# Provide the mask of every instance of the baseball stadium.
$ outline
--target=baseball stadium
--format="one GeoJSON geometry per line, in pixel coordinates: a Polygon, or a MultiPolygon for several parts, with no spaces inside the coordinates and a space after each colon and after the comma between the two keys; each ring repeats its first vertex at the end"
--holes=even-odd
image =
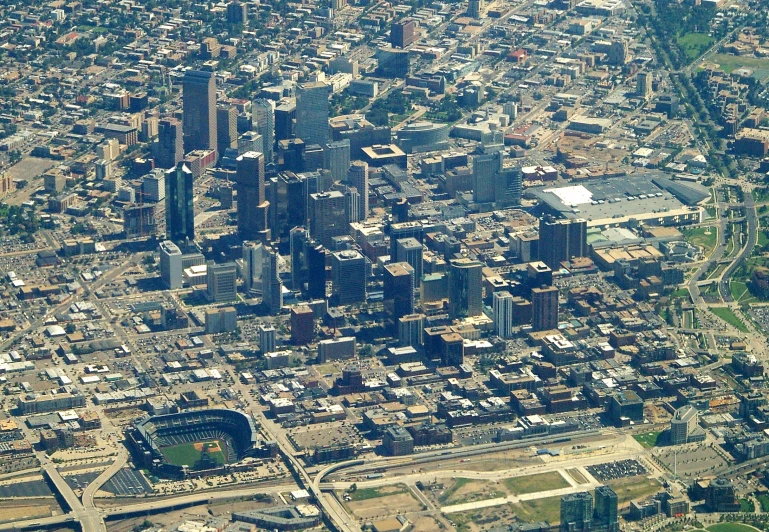
{"type": "Polygon", "coordinates": [[[226,409],[207,409],[147,417],[136,422],[126,433],[127,444],[133,453],[137,464],[149,468],[159,476],[179,478],[217,474],[227,471],[235,464],[257,452],[257,430],[252,418],[241,411],[226,409]]]}

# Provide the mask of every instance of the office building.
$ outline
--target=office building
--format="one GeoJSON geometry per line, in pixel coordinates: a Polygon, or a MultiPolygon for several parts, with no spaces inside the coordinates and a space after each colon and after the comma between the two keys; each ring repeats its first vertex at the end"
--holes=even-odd
{"type": "Polygon", "coordinates": [[[482,314],[482,263],[468,258],[450,260],[448,286],[449,296],[449,314],[452,319],[458,319],[475,316],[482,314]]]}
{"type": "Polygon", "coordinates": [[[282,307],[283,303],[282,292],[283,286],[279,276],[278,261],[278,255],[276,251],[270,248],[266,248],[264,254],[264,263],[262,273],[262,301],[268,310],[270,314],[277,314],[282,307]]]}
{"type": "Polygon", "coordinates": [[[350,187],[345,191],[346,207],[346,219],[348,223],[360,222],[360,204],[361,198],[356,188],[350,187]]]}
{"type": "Polygon", "coordinates": [[[440,335],[440,348],[441,364],[444,366],[461,366],[464,362],[464,339],[460,334],[453,332],[440,335]]]}
{"type": "Polygon", "coordinates": [[[343,250],[332,254],[332,296],[334,304],[339,306],[365,302],[366,298],[366,260],[357,250],[343,250]]]}
{"type": "Polygon", "coordinates": [[[296,118],[297,110],[296,104],[292,102],[286,102],[274,108],[275,137],[274,138],[276,142],[283,140],[289,139],[294,136],[294,122],[296,118]]]}
{"type": "Polygon", "coordinates": [[[210,260],[207,265],[207,285],[206,294],[208,301],[214,303],[232,301],[237,299],[237,269],[234,262],[216,264],[210,260]]]}
{"type": "Polygon", "coordinates": [[[270,353],[276,351],[276,346],[277,334],[276,330],[273,326],[264,324],[259,327],[259,345],[262,353],[270,353]]]}
{"type": "Polygon", "coordinates": [[[381,48],[376,52],[377,65],[376,74],[388,78],[405,78],[409,75],[410,69],[410,56],[408,51],[394,48],[381,48]]]}
{"type": "Polygon", "coordinates": [[[401,239],[413,238],[421,243],[423,239],[423,227],[421,223],[416,221],[410,222],[394,223],[390,225],[390,246],[389,253],[390,257],[395,257],[397,253],[397,241],[401,239]]]}
{"type": "Polygon", "coordinates": [[[360,206],[359,219],[364,220],[369,216],[369,169],[366,161],[351,161],[347,174],[350,185],[356,188],[361,197],[360,206]]]}
{"type": "Polygon", "coordinates": [[[263,257],[263,243],[245,241],[242,246],[242,257],[244,265],[243,277],[244,281],[244,289],[250,293],[261,293],[262,285],[262,272],[264,260],[263,257]]]}
{"type": "Polygon", "coordinates": [[[166,237],[173,242],[180,242],[193,241],[195,237],[194,226],[194,209],[193,174],[184,162],[179,162],[176,166],[165,172],[166,229],[166,237]]]}
{"type": "Polygon", "coordinates": [[[307,281],[308,267],[307,253],[310,240],[309,233],[304,227],[298,226],[290,230],[289,235],[291,278],[291,287],[295,290],[302,290],[307,281]]]}
{"type": "Polygon", "coordinates": [[[539,225],[539,240],[548,244],[539,247],[540,260],[555,271],[561,270],[561,262],[570,260],[576,257],[584,257],[588,255],[587,236],[587,222],[583,219],[564,219],[542,218],[539,225]]]}
{"type": "MultiPolygon", "coordinates": [[[[264,153],[264,139],[261,134],[260,134],[255,131],[247,131],[239,136],[237,145],[238,155],[253,151],[255,152],[264,153]]],[[[268,164],[268,162],[265,154],[265,164],[268,164]]]]}
{"type": "Polygon", "coordinates": [[[182,253],[178,246],[171,241],[162,241],[159,246],[161,279],[166,287],[170,289],[178,289],[183,287],[183,280],[182,253]]]}
{"type": "Polygon", "coordinates": [[[330,171],[334,182],[340,182],[347,178],[350,165],[350,142],[348,138],[343,140],[328,142],[323,147],[323,168],[330,171]]]}
{"type": "Polygon", "coordinates": [[[394,22],[391,27],[390,36],[390,42],[393,48],[405,48],[417,40],[416,26],[416,21],[410,18],[394,22]]]}
{"type": "Polygon", "coordinates": [[[346,200],[344,194],[338,191],[333,191],[329,192],[310,194],[310,233],[313,238],[322,244],[327,247],[331,247],[331,239],[336,236],[341,236],[349,233],[349,227],[347,222],[346,207],[346,200]]]}
{"type": "Polygon", "coordinates": [[[410,433],[404,428],[400,426],[393,426],[387,428],[384,432],[382,443],[383,447],[389,456],[400,456],[412,454],[414,451],[414,440],[410,433]]]}
{"type": "Polygon", "coordinates": [[[305,345],[311,343],[314,337],[314,314],[312,309],[306,305],[299,305],[291,309],[290,319],[291,333],[291,340],[294,345],[305,345]]]}
{"type": "Polygon", "coordinates": [[[183,80],[183,118],[184,152],[188,153],[194,150],[217,150],[217,124],[215,76],[213,72],[190,70],[185,73],[183,80]]]}
{"type": "Polygon", "coordinates": [[[414,278],[415,288],[419,287],[423,271],[423,245],[414,237],[396,239],[396,251],[395,256],[390,258],[398,262],[407,262],[414,270],[414,278]]]}
{"type": "Polygon", "coordinates": [[[227,4],[227,20],[229,24],[240,25],[245,24],[248,20],[248,12],[246,4],[235,1],[227,4]]]}
{"type": "Polygon", "coordinates": [[[551,286],[547,287],[540,287],[532,289],[531,295],[532,309],[532,326],[535,331],[552,330],[558,328],[559,312],[559,292],[556,287],[551,286]]]}
{"type": "Polygon", "coordinates": [[[619,532],[618,507],[618,496],[610,486],[598,486],[595,490],[593,530],[604,532],[619,532]]]}
{"type": "Polygon", "coordinates": [[[637,75],[636,84],[636,95],[646,100],[650,99],[653,93],[652,85],[653,81],[653,76],[651,72],[642,72],[637,75]]]}
{"type": "Polygon", "coordinates": [[[274,104],[271,100],[265,99],[255,99],[252,104],[252,119],[255,123],[255,128],[257,133],[262,136],[263,149],[262,151],[264,155],[266,164],[272,164],[273,158],[275,139],[275,109],[274,104]]]}
{"type": "Polygon", "coordinates": [[[155,162],[157,168],[166,169],[175,167],[184,157],[184,150],[182,124],[177,120],[173,118],[166,118],[159,121],[158,126],[158,139],[155,148],[155,162]]]}
{"type": "Polygon", "coordinates": [[[396,321],[403,316],[413,314],[414,310],[414,270],[407,262],[396,262],[385,265],[384,270],[384,299],[386,303],[385,308],[391,309],[392,320],[396,321]]]}
{"type": "Polygon", "coordinates": [[[265,192],[265,166],[263,154],[256,152],[248,152],[236,158],[235,186],[237,191],[237,211],[238,233],[241,238],[251,240],[267,241],[270,237],[268,226],[268,218],[269,204],[266,199],[265,192]]]}
{"type": "Polygon", "coordinates": [[[698,411],[693,405],[686,405],[676,410],[672,420],[669,432],[668,443],[672,445],[682,444],[704,440],[705,435],[705,431],[700,428],[698,424],[698,411]]]}
{"type": "Polygon", "coordinates": [[[740,512],[740,502],[738,499],[736,490],[731,480],[723,477],[712,479],[705,491],[705,505],[708,510],[712,512],[740,512]]]}
{"type": "Polygon", "coordinates": [[[509,338],[513,336],[515,320],[514,314],[516,309],[514,296],[507,291],[498,291],[493,293],[493,313],[495,334],[502,338],[509,338]]]}
{"type": "Polygon", "coordinates": [[[66,393],[48,394],[25,394],[17,400],[17,406],[21,415],[26,415],[69,410],[75,408],[81,408],[86,406],[86,396],[81,394],[66,393]]]}
{"type": "Polygon", "coordinates": [[[577,492],[579,493],[567,494],[561,498],[560,515],[560,532],[590,532],[593,518],[593,496],[588,492],[577,492]]]}
{"type": "Polygon", "coordinates": [[[207,309],[205,313],[205,334],[215,334],[231,332],[237,330],[237,312],[235,308],[230,306],[210,309],[207,309]]]}
{"type": "Polygon", "coordinates": [[[639,397],[637,393],[631,390],[625,390],[612,394],[607,403],[607,410],[608,416],[616,427],[626,427],[632,423],[642,423],[644,420],[644,401],[639,397]]]}
{"type": "Polygon", "coordinates": [[[238,145],[237,121],[238,117],[237,107],[230,105],[221,105],[217,107],[217,118],[216,122],[217,130],[217,153],[219,158],[224,157],[226,149],[237,149],[238,145]]]}
{"type": "Polygon", "coordinates": [[[423,336],[425,325],[425,314],[409,314],[398,319],[398,335],[399,345],[404,346],[420,347],[423,343],[423,336]]]}
{"type": "Polygon", "coordinates": [[[325,145],[329,139],[329,104],[330,86],[322,81],[299,84],[296,89],[296,136],[302,139],[307,145],[312,144],[325,145]]]}
{"type": "Polygon", "coordinates": [[[308,268],[308,283],[307,296],[311,299],[326,299],[326,258],[327,252],[323,245],[316,242],[308,246],[307,256],[308,268]]]}

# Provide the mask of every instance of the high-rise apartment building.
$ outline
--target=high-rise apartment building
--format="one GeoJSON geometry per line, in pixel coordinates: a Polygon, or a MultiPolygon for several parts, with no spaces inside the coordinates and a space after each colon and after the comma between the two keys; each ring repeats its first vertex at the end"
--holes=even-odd
{"type": "Polygon", "coordinates": [[[194,150],[217,149],[217,124],[215,75],[211,72],[191,70],[185,72],[183,80],[183,118],[184,152],[188,153],[194,150]]]}
{"type": "Polygon", "coordinates": [[[167,238],[174,242],[193,241],[195,237],[194,228],[194,210],[193,175],[189,168],[183,162],[179,162],[176,166],[168,170],[165,174],[166,229],[167,238]]]}
{"type": "Polygon", "coordinates": [[[184,158],[184,150],[182,124],[177,120],[173,118],[166,118],[159,121],[158,126],[158,139],[155,148],[155,162],[157,168],[166,169],[172,168],[184,158]]]}
{"type": "Polygon", "coordinates": [[[594,529],[600,530],[600,532],[619,532],[618,507],[618,496],[610,486],[599,486],[595,489],[594,510],[594,529]]]}
{"type": "Polygon", "coordinates": [[[315,144],[323,146],[329,141],[329,104],[330,86],[323,81],[299,84],[296,88],[296,136],[302,139],[306,145],[315,144]]]}
{"type": "Polygon", "coordinates": [[[392,23],[390,34],[390,42],[393,48],[405,48],[414,42],[417,38],[416,29],[417,25],[414,19],[409,18],[398,21],[392,23]]]}
{"type": "Polygon", "coordinates": [[[653,76],[651,72],[642,72],[637,75],[636,86],[636,95],[642,98],[647,99],[651,97],[653,91],[652,86],[653,80],[653,76]]]}
{"type": "Polygon", "coordinates": [[[276,343],[277,335],[276,330],[273,326],[262,324],[259,328],[259,339],[260,349],[262,353],[270,353],[276,351],[276,343]]]}
{"type": "Polygon", "coordinates": [[[532,309],[532,326],[535,331],[557,329],[558,325],[559,311],[558,298],[559,300],[559,292],[556,287],[551,286],[547,287],[541,287],[532,289],[531,295],[532,309]]]}
{"type": "Polygon", "coordinates": [[[264,241],[269,240],[268,219],[269,204],[266,199],[265,192],[265,167],[263,154],[256,152],[247,152],[236,159],[236,167],[235,182],[237,193],[237,213],[238,233],[243,239],[264,241]]]}
{"type": "Polygon", "coordinates": [[[366,298],[366,260],[357,250],[343,250],[332,254],[332,293],[335,305],[346,305],[365,302],[366,298]]]}
{"type": "Polygon", "coordinates": [[[587,222],[583,219],[564,219],[542,218],[539,225],[539,243],[547,243],[547,245],[539,245],[540,260],[546,264],[554,271],[561,270],[561,262],[570,260],[575,257],[584,257],[588,255],[587,236],[587,222]]]}
{"type": "Polygon", "coordinates": [[[368,162],[355,160],[351,162],[347,173],[351,186],[355,187],[360,195],[361,200],[359,205],[360,209],[359,214],[359,220],[365,220],[369,214],[369,173],[368,162]]]}
{"type": "Polygon", "coordinates": [[[593,516],[593,496],[588,492],[579,492],[565,495],[561,498],[560,515],[560,532],[590,532],[593,516]]]}
{"type": "Polygon", "coordinates": [[[170,241],[162,241],[159,247],[160,261],[160,268],[161,278],[165,286],[170,289],[178,289],[183,287],[183,278],[182,253],[178,246],[170,241]]]}
{"type": "Polygon", "coordinates": [[[515,308],[515,298],[507,291],[498,291],[493,293],[493,314],[495,333],[502,338],[508,338],[513,336],[514,330],[513,331],[515,320],[514,316],[515,308]]]}
{"type": "Polygon", "coordinates": [[[420,347],[423,343],[423,336],[425,325],[425,314],[409,314],[398,319],[398,334],[399,344],[402,346],[420,347]]]}
{"type": "Polygon", "coordinates": [[[449,294],[449,316],[454,319],[482,315],[482,271],[483,265],[478,261],[467,258],[455,259],[450,262],[448,286],[449,294]]]}

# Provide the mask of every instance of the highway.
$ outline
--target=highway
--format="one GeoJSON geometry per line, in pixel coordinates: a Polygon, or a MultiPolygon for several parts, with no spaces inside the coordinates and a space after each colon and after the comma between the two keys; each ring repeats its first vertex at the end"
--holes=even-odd
{"type": "Polygon", "coordinates": [[[751,255],[756,244],[758,231],[758,219],[752,194],[749,191],[744,194],[744,200],[747,240],[746,244],[732,263],[726,268],[722,274],[718,289],[720,297],[724,302],[729,303],[734,301],[729,287],[729,280],[732,274],[742,263],[747,258],[751,255]]]}

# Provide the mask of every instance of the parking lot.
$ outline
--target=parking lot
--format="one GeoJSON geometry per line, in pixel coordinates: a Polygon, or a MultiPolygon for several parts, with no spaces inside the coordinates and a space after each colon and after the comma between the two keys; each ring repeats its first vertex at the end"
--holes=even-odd
{"type": "Polygon", "coordinates": [[[716,450],[709,446],[705,446],[699,443],[673,448],[667,448],[656,453],[656,457],[671,471],[675,471],[679,477],[690,478],[692,479],[701,476],[714,469],[726,465],[726,462],[716,450]]]}
{"type": "Polygon", "coordinates": [[[116,473],[101,489],[108,492],[113,493],[117,496],[123,496],[140,495],[146,493],[153,493],[153,488],[142,475],[140,472],[125,468],[116,473]]]}
{"type": "Polygon", "coordinates": [[[604,482],[610,480],[647,474],[646,468],[636,460],[629,459],[625,460],[612,462],[586,467],[589,473],[594,476],[597,480],[604,482]]]}
{"type": "Polygon", "coordinates": [[[20,482],[12,483],[5,485],[0,485],[0,498],[25,497],[36,497],[53,496],[53,494],[47,483],[42,480],[35,480],[37,481],[20,482]]]}

